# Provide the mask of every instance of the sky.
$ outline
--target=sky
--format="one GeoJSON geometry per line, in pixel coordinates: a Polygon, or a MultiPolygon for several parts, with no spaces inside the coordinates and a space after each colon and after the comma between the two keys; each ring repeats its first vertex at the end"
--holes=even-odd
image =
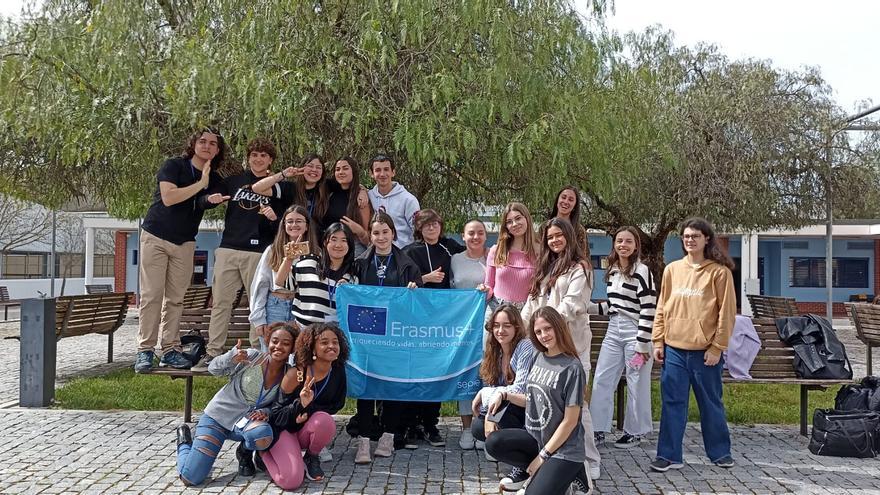
{"type": "MultiPolygon", "coordinates": [[[[880,49],[880,0],[843,0],[836,2],[813,0],[606,0],[614,3],[614,11],[608,15],[607,25],[622,33],[658,24],[674,33],[677,43],[692,46],[700,42],[711,43],[732,59],[750,58],[769,59],[774,65],[784,69],[797,70],[807,67],[818,67],[824,78],[832,88],[837,102],[845,111],[854,112],[867,106],[865,99],[880,105],[880,57],[871,54],[880,49]]],[[[15,16],[26,0],[0,0],[0,16],[15,16]]],[[[588,0],[572,0],[577,9],[584,11],[588,0]]]]}

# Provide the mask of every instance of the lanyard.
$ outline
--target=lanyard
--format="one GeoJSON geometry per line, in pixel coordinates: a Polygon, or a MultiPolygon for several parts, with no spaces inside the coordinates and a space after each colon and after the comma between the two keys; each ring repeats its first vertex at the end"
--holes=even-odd
{"type": "Polygon", "coordinates": [[[378,261],[378,255],[374,254],[374,264],[376,268],[377,276],[379,282],[379,286],[384,286],[384,281],[386,277],[387,269],[390,267],[393,256],[393,250],[388,256],[385,264],[381,265],[381,270],[378,261]]]}
{"type": "MultiPolygon", "coordinates": [[[[323,384],[320,389],[316,392],[312,400],[313,403],[326,387],[329,382],[329,379],[332,373],[332,367],[331,367],[328,372],[328,373],[323,380],[322,379],[323,384]]],[[[311,369],[310,367],[312,376],[314,376],[314,371],[312,367],[311,369]]]]}
{"type": "MultiPolygon", "coordinates": [[[[261,404],[266,393],[265,385],[266,379],[268,375],[269,368],[268,363],[265,370],[264,370],[262,383],[261,384],[260,393],[256,402],[254,408],[258,407],[260,403],[261,404]]],[[[280,376],[279,379],[269,387],[269,391],[270,390],[275,387],[280,380],[280,376]]]]}

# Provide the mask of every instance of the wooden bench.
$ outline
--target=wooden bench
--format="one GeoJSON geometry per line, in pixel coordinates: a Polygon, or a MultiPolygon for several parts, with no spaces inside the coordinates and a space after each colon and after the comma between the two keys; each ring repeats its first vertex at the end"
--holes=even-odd
{"type": "Polygon", "coordinates": [[[95,294],[99,294],[112,293],[113,290],[110,284],[85,284],[86,293],[90,295],[95,294]]]}
{"type": "Polygon", "coordinates": [[[747,297],[754,318],[775,318],[797,316],[801,315],[794,298],[758,295],[756,294],[748,294],[747,297]]]}
{"type": "Polygon", "coordinates": [[[129,299],[134,293],[110,293],[106,294],[66,296],[58,297],[56,301],[56,335],[58,339],[95,333],[108,335],[108,363],[113,363],[113,334],[123,323],[127,314],[129,299]]]}
{"type": "Polygon", "coordinates": [[[4,320],[8,320],[8,313],[10,307],[21,307],[21,300],[15,300],[10,298],[8,288],[5,286],[0,286],[0,306],[3,306],[4,310],[4,320]]]}
{"type": "MultiPolygon", "coordinates": [[[[192,406],[193,376],[212,376],[206,371],[196,371],[171,368],[154,368],[148,373],[168,376],[172,379],[181,378],[185,380],[184,422],[190,423],[192,416],[192,406]]],[[[245,342],[249,342],[249,309],[246,307],[233,309],[224,348],[225,351],[236,345],[238,338],[245,342]]],[[[194,330],[208,340],[208,329],[210,322],[211,308],[203,308],[199,309],[184,309],[181,319],[180,330],[181,336],[194,330]]]]}
{"type": "Polygon", "coordinates": [[[865,344],[866,348],[866,368],[867,376],[872,376],[872,347],[876,346],[880,346],[880,305],[865,303],[853,303],[845,305],[855,327],[858,340],[865,344]]]}
{"type": "MultiPolygon", "coordinates": [[[[807,399],[809,390],[821,390],[834,385],[855,383],[851,380],[804,379],[797,376],[793,366],[795,351],[779,340],[774,318],[759,318],[752,320],[763,345],[755,359],[750,370],[751,380],[733,379],[725,368],[723,372],[723,383],[768,384],[788,384],[800,386],[800,434],[807,436],[808,404],[807,399]]],[[[594,370],[608,325],[608,317],[591,315],[590,324],[592,333],[591,354],[591,362],[594,370]]],[[[622,376],[616,391],[616,411],[617,427],[621,430],[624,422],[626,385],[624,376],[622,376]]],[[[655,365],[652,370],[652,379],[659,379],[661,366],[655,365]]]]}
{"type": "Polygon", "coordinates": [[[209,303],[211,296],[211,287],[207,286],[194,286],[187,287],[183,302],[183,309],[204,309],[209,307],[209,303]]]}

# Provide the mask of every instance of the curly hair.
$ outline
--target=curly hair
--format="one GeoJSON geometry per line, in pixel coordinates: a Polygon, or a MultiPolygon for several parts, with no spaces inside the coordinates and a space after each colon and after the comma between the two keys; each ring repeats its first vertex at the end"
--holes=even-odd
{"type": "Polygon", "coordinates": [[[265,138],[259,138],[251,139],[247,146],[247,154],[249,155],[253,152],[262,152],[268,154],[274,162],[277,157],[277,151],[272,141],[265,138]]]}
{"type": "Polygon", "coordinates": [[[192,158],[195,154],[195,146],[200,137],[207,132],[217,136],[218,146],[218,153],[211,161],[211,165],[213,169],[218,170],[225,165],[226,157],[228,152],[226,143],[224,138],[218,129],[211,127],[204,127],[192,133],[187,141],[183,155],[186,158],[192,158]]]}
{"type": "Polygon", "coordinates": [[[306,367],[311,365],[314,361],[312,358],[314,354],[317,341],[319,336],[326,331],[332,331],[336,336],[339,343],[339,349],[337,358],[332,365],[334,367],[343,367],[349,358],[349,345],[346,337],[343,331],[334,323],[314,323],[305,327],[300,333],[296,340],[295,349],[295,361],[297,367],[306,367]]]}
{"type": "Polygon", "coordinates": [[[292,323],[288,322],[275,322],[268,325],[267,330],[267,336],[271,336],[276,330],[281,329],[288,331],[292,337],[294,344],[299,336],[299,331],[292,323]]]}

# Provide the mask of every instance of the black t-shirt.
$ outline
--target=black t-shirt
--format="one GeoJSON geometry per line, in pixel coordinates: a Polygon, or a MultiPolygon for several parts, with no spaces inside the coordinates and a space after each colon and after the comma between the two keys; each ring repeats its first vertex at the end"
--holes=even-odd
{"type": "Polygon", "coordinates": [[[152,202],[142,225],[143,229],[161,239],[180,245],[186,242],[194,241],[199,229],[199,225],[203,217],[204,209],[215,207],[207,201],[207,191],[216,187],[221,180],[219,176],[212,170],[208,187],[182,202],[169,206],[163,204],[159,186],[159,182],[169,182],[180,188],[186,187],[196,183],[202,178],[202,172],[193,166],[189,158],[181,157],[166,160],[157,173],[157,183],[152,202]]]}
{"type": "Polygon", "coordinates": [[[420,274],[418,268],[412,260],[398,248],[393,247],[389,256],[375,255],[374,247],[369,249],[355,260],[355,270],[360,285],[395,287],[405,287],[410,281],[415,282],[418,286],[422,286],[420,274]],[[384,272],[384,278],[379,278],[379,272],[384,272]]]}
{"type": "Polygon", "coordinates": [[[257,252],[263,252],[272,242],[277,232],[284,209],[280,199],[272,197],[263,196],[252,191],[251,186],[260,179],[249,170],[227,178],[219,183],[217,192],[230,196],[225,216],[225,224],[220,247],[238,250],[257,252]],[[259,213],[261,205],[269,205],[275,211],[277,218],[273,223],[259,213]]]}
{"type": "MultiPolygon", "coordinates": [[[[335,187],[328,187],[329,196],[328,207],[321,226],[323,231],[332,224],[336,222],[340,222],[342,217],[346,217],[349,199],[349,190],[342,190],[335,181],[328,181],[328,186],[335,185],[335,187]]],[[[353,219],[351,220],[359,221],[359,219],[353,219]]]]}
{"type": "Polygon", "coordinates": [[[453,255],[465,251],[464,247],[454,240],[442,236],[437,243],[432,245],[427,245],[422,241],[418,241],[405,247],[403,251],[418,267],[422,275],[427,274],[441,266],[445,276],[443,282],[439,283],[425,283],[424,287],[429,288],[450,288],[451,275],[451,259],[453,255]]]}

